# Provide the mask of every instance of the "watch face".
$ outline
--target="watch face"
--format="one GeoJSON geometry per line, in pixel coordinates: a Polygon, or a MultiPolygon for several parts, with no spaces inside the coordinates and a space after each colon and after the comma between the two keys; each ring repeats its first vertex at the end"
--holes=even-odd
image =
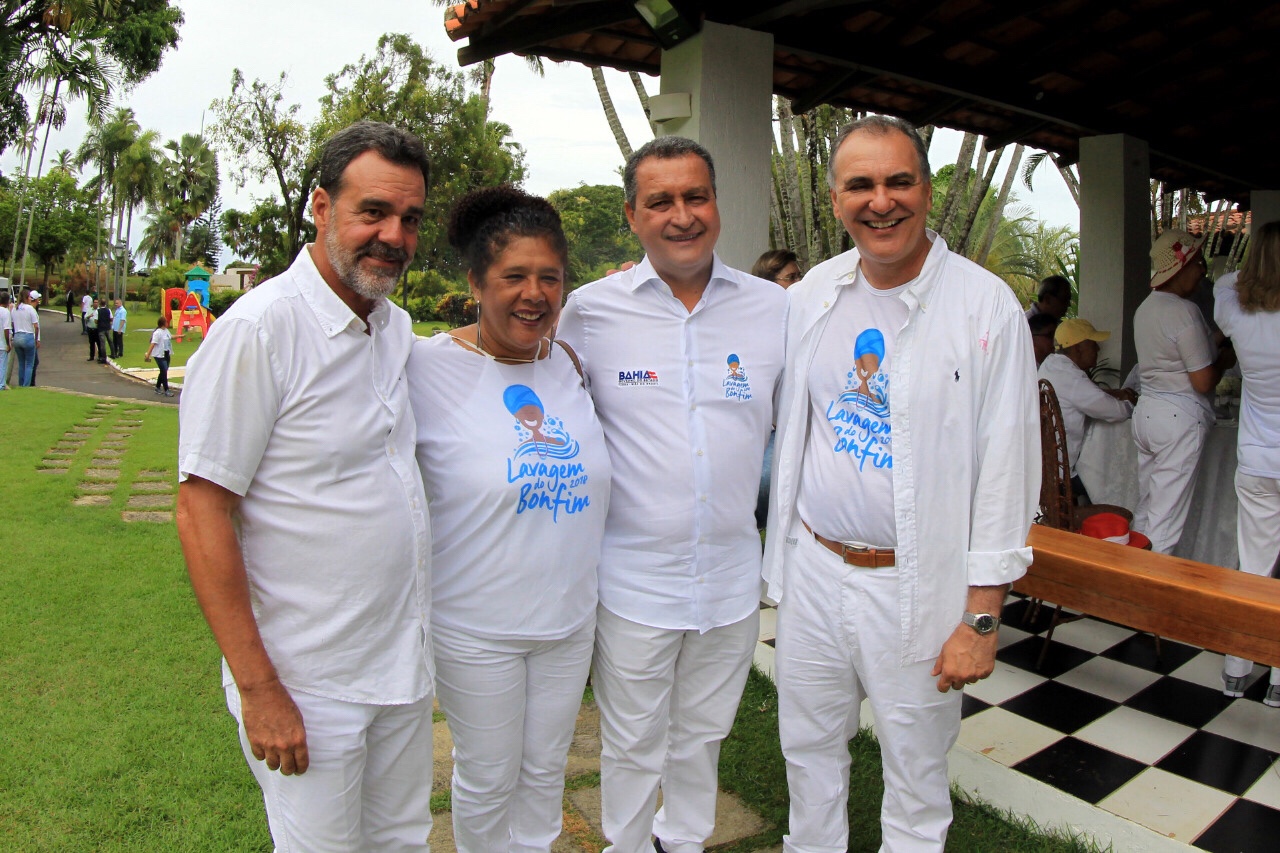
{"type": "Polygon", "coordinates": [[[975,616],[973,627],[979,634],[987,634],[996,629],[996,621],[992,615],[988,614],[979,614],[975,616]]]}

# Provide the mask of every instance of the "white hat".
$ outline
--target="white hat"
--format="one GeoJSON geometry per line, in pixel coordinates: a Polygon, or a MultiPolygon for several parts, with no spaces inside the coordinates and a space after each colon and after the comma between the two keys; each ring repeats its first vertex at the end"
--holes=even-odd
{"type": "Polygon", "coordinates": [[[1188,262],[1198,253],[1203,242],[1203,238],[1198,238],[1185,231],[1177,229],[1168,229],[1161,233],[1154,243],[1150,252],[1153,270],[1150,287],[1154,289],[1166,283],[1185,267],[1188,262]]]}

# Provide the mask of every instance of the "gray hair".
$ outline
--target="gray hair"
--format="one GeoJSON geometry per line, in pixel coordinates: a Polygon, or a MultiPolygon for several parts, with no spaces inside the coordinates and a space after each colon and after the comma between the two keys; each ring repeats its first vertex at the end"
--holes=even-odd
{"type": "Polygon", "coordinates": [[[926,147],[917,129],[907,121],[893,116],[868,115],[851,122],[841,130],[832,146],[827,168],[827,181],[830,189],[836,189],[836,179],[834,165],[836,155],[848,137],[857,132],[865,132],[875,135],[882,136],[895,131],[904,134],[911,142],[916,151],[921,177],[926,182],[930,182],[932,177],[926,147]]]}
{"type": "Polygon", "coordinates": [[[708,169],[713,195],[716,191],[715,167],[711,156],[707,149],[694,140],[677,136],[659,136],[635,151],[628,159],[624,169],[624,193],[627,204],[634,207],[636,202],[637,194],[636,172],[640,163],[647,159],[676,159],[689,155],[696,155],[704,161],[708,169]]]}
{"type": "Polygon", "coordinates": [[[430,164],[423,143],[415,134],[385,123],[365,120],[353,123],[335,134],[325,143],[319,162],[318,186],[334,199],[341,192],[345,170],[353,160],[367,151],[374,151],[385,159],[397,165],[420,169],[425,184],[429,183],[430,164]]]}

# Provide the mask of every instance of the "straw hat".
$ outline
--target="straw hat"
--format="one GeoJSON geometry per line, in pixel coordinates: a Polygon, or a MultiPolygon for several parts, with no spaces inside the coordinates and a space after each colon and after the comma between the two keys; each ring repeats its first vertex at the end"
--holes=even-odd
{"type": "Polygon", "coordinates": [[[1161,233],[1154,243],[1150,252],[1153,273],[1149,286],[1154,289],[1166,283],[1185,267],[1190,260],[1199,252],[1204,238],[1198,238],[1185,231],[1177,229],[1168,229],[1161,233]]]}

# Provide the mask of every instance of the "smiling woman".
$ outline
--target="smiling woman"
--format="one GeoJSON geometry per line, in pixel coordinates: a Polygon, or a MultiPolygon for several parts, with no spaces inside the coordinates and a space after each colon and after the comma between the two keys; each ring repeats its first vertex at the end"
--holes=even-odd
{"type": "Polygon", "coordinates": [[[597,599],[597,567],[612,470],[601,429],[578,372],[576,355],[551,339],[560,311],[568,249],[558,214],[548,202],[507,186],[473,191],[457,202],[449,223],[449,241],[463,257],[480,316],[477,323],[416,343],[407,372],[418,431],[417,455],[433,521],[433,632],[439,701],[454,739],[453,818],[456,849],[462,853],[512,849],[547,852],[560,831],[564,769],[593,648],[597,599]]]}

